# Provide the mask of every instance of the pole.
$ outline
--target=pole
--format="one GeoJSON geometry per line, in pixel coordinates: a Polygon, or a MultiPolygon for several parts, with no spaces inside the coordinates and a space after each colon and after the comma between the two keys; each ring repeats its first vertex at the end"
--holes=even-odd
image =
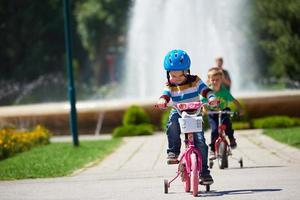
{"type": "Polygon", "coordinates": [[[68,77],[68,93],[70,104],[70,117],[69,115],[70,122],[70,126],[72,134],[73,140],[73,145],[75,146],[79,146],[78,134],[77,123],[76,99],[76,97],[74,83],[73,71],[72,60],[72,38],[70,20],[70,4],[69,0],[65,0],[63,1],[64,5],[64,22],[65,36],[66,56],[67,71],[68,77]]]}

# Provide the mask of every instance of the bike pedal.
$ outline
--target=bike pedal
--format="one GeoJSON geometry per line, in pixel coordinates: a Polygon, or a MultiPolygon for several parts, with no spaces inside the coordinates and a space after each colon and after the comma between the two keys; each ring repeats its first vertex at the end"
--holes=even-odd
{"type": "Polygon", "coordinates": [[[168,165],[177,164],[180,162],[177,160],[168,160],[167,163],[168,165]]]}
{"type": "Polygon", "coordinates": [[[208,181],[202,182],[204,181],[200,181],[199,184],[202,185],[210,185],[214,183],[214,181],[206,182],[208,181]]]}

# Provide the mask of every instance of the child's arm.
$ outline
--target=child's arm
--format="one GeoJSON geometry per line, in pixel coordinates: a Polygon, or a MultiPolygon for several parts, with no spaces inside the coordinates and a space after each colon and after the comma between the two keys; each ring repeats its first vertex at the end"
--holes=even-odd
{"type": "Polygon", "coordinates": [[[198,88],[200,95],[207,99],[209,104],[212,106],[217,106],[218,104],[218,100],[217,102],[216,97],[213,91],[200,79],[199,80],[199,86],[198,88]]]}
{"type": "Polygon", "coordinates": [[[166,86],[163,92],[163,94],[159,99],[157,103],[157,106],[161,109],[163,109],[167,107],[167,103],[170,101],[171,95],[169,88],[166,86]]]}
{"type": "Polygon", "coordinates": [[[244,113],[244,111],[242,107],[239,102],[235,99],[234,98],[233,102],[237,109],[240,115],[243,115],[244,113]]]}

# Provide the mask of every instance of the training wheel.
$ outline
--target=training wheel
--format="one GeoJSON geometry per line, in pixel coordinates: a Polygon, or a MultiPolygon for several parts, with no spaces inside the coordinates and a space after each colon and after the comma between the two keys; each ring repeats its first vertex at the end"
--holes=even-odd
{"type": "Polygon", "coordinates": [[[209,192],[210,190],[210,185],[206,185],[206,192],[209,192]]]}
{"type": "Polygon", "coordinates": [[[239,160],[240,168],[243,168],[243,159],[241,157],[239,160]]]}
{"type": "Polygon", "coordinates": [[[164,182],[164,193],[167,194],[168,192],[169,185],[168,180],[165,179],[164,182]]]}
{"type": "Polygon", "coordinates": [[[209,168],[212,169],[213,167],[213,163],[214,165],[213,160],[209,160],[209,168]]]}

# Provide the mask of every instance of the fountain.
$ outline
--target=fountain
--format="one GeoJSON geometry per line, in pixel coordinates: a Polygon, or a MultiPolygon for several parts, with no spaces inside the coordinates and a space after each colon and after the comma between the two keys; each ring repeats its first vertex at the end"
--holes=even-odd
{"type": "Polygon", "coordinates": [[[204,80],[206,80],[206,74],[208,69],[214,66],[214,61],[217,56],[222,56],[224,59],[224,67],[230,72],[233,83],[232,92],[240,91],[242,87],[254,85],[252,80],[255,75],[255,62],[249,41],[246,35],[249,31],[247,15],[248,11],[247,7],[250,1],[235,1],[231,0],[223,1],[214,0],[210,1],[201,0],[197,1],[190,1],[174,0],[170,1],[160,0],[155,1],[149,0],[136,0],[131,12],[128,36],[128,42],[126,60],[127,66],[124,81],[126,97],[150,98],[159,96],[166,78],[162,65],[165,54],[170,50],[178,48],[187,51],[191,58],[191,72],[198,75],[204,80]]]}
{"type": "MultiPolygon", "coordinates": [[[[292,92],[288,91],[282,92],[258,94],[253,92],[244,96],[235,95],[243,90],[255,87],[254,80],[256,73],[256,65],[253,51],[247,35],[249,34],[248,15],[250,0],[213,0],[209,1],[203,0],[135,0],[130,15],[127,43],[126,65],[123,74],[123,79],[119,89],[120,93],[119,99],[114,99],[81,101],[77,103],[78,118],[80,134],[87,133],[111,132],[111,130],[121,123],[124,110],[133,104],[143,106],[150,115],[153,123],[160,123],[161,112],[153,109],[154,103],[161,94],[166,77],[162,64],[165,55],[169,50],[177,48],[186,50],[190,56],[192,61],[191,72],[198,75],[205,81],[208,69],[214,65],[214,61],[217,56],[222,56],[224,60],[224,68],[229,70],[233,83],[232,90],[235,97],[242,97],[251,117],[259,117],[271,114],[278,114],[294,116],[299,116],[300,100],[300,91],[292,92]]],[[[68,133],[68,122],[69,105],[63,102],[44,104],[0,107],[0,124],[10,123],[17,124],[29,119],[33,124],[42,123],[58,134],[68,133]]],[[[19,99],[20,100],[35,87],[29,87],[19,99]]]]}

